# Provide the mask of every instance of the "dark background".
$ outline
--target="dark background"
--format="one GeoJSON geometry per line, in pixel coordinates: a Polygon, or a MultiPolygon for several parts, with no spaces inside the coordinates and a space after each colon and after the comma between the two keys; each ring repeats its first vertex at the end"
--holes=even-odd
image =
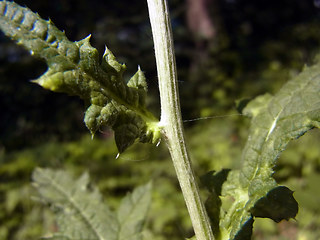
{"type": "MultiPolygon", "coordinates": [[[[177,58],[183,115],[187,119],[216,114],[222,114],[229,109],[234,107],[234,101],[243,97],[250,97],[269,91],[273,91],[286,81],[285,75],[289,76],[291,69],[300,70],[303,64],[311,62],[315,51],[319,46],[319,10],[313,1],[289,0],[276,1],[232,0],[214,0],[204,1],[206,12],[188,17],[187,13],[193,7],[191,1],[170,0],[170,5],[177,58]],[[209,32],[213,29],[216,34],[207,36],[201,33],[199,29],[192,27],[192,23],[204,21],[199,16],[207,14],[212,27],[203,30],[209,32]]],[[[1,111],[0,126],[0,146],[8,151],[36,144],[53,138],[63,140],[76,138],[85,131],[82,121],[84,109],[80,100],[76,98],[49,92],[29,82],[42,74],[46,69],[46,63],[32,57],[25,51],[4,36],[0,34],[0,107],[1,111]]],[[[51,18],[58,28],[65,31],[70,40],[77,41],[92,33],[92,44],[102,54],[106,44],[114,53],[120,62],[126,63],[128,67],[128,77],[132,75],[139,64],[147,77],[150,91],[149,104],[155,114],[159,114],[159,104],[152,38],[148,17],[146,1],[137,1],[61,0],[51,1],[33,0],[31,1],[15,1],[22,5],[26,5],[45,19],[51,18]]]]}

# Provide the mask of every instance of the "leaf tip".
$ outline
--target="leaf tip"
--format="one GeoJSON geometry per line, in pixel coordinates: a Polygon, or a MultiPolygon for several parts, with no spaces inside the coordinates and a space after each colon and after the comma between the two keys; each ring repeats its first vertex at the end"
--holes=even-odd
{"type": "Polygon", "coordinates": [[[103,60],[101,66],[108,72],[112,74],[117,73],[122,73],[126,70],[126,66],[125,64],[121,64],[117,61],[115,56],[110,49],[106,46],[105,45],[105,50],[102,58],[103,60]]]}
{"type": "Polygon", "coordinates": [[[88,42],[86,43],[90,43],[91,37],[93,35],[89,34],[88,36],[83,39],[83,41],[88,42]]]}
{"type": "Polygon", "coordinates": [[[33,83],[35,83],[46,89],[53,91],[57,91],[56,92],[60,90],[64,84],[63,79],[63,73],[59,72],[53,74],[49,74],[47,71],[47,74],[42,75],[40,78],[33,80],[30,81],[33,83]]]}

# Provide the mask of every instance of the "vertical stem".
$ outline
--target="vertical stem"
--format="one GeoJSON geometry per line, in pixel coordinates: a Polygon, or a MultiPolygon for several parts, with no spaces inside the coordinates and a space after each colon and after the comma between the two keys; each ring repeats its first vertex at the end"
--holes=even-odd
{"type": "Polygon", "coordinates": [[[167,4],[167,0],[147,0],[148,3],[149,13],[153,36],[158,74],[161,105],[161,119],[160,123],[162,127],[163,134],[166,140],[176,172],[182,191],[191,219],[197,240],[213,240],[214,238],[208,216],[205,210],[204,205],[200,198],[199,191],[191,164],[191,161],[186,147],[183,127],[181,115],[178,89],[176,64],[173,43],[172,33],[167,4]]]}

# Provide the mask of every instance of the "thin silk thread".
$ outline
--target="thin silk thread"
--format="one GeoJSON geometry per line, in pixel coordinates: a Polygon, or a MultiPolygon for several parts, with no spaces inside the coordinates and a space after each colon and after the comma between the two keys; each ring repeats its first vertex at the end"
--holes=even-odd
{"type": "Polygon", "coordinates": [[[243,116],[243,114],[239,113],[238,114],[234,114],[222,115],[210,116],[206,117],[202,117],[191,119],[183,120],[184,124],[186,122],[193,122],[203,120],[214,119],[218,118],[222,118],[236,116],[243,116]]]}

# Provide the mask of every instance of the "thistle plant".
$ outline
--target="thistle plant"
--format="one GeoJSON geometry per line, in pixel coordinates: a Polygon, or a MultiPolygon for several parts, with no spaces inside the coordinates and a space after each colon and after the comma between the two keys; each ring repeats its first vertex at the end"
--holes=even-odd
{"type": "MultiPolygon", "coordinates": [[[[0,1],[0,28],[7,36],[26,48],[33,55],[47,61],[48,70],[34,82],[49,90],[78,96],[83,99],[86,107],[84,122],[93,136],[102,126],[108,126],[114,131],[116,144],[120,154],[135,142],[158,144],[162,138],[168,146],[195,233],[192,239],[205,240],[217,239],[222,240],[240,240],[251,239],[254,219],[258,217],[269,218],[277,222],[295,217],[298,211],[298,205],[293,196],[293,191],[284,186],[279,186],[273,177],[275,164],[280,154],[286,147],[290,140],[298,138],[310,129],[320,127],[320,72],[319,61],[310,67],[306,67],[301,73],[284,85],[278,93],[259,96],[247,104],[242,113],[252,119],[248,139],[241,156],[243,166],[239,169],[225,169],[219,172],[210,169],[202,179],[210,195],[205,203],[200,197],[199,188],[186,145],[180,109],[175,58],[168,6],[166,0],[148,0],[148,5],[157,65],[161,105],[161,116],[159,121],[146,107],[147,87],[145,76],[140,68],[126,84],[123,77],[126,66],[118,62],[112,52],[107,47],[100,61],[98,51],[90,45],[90,36],[80,41],[72,42],[50,20],[46,21],[29,9],[8,1],[0,1]]],[[[113,211],[104,203],[98,190],[89,184],[89,177],[86,172],[76,181],[64,171],[45,169],[35,169],[33,176],[33,183],[44,201],[51,204],[56,210],[58,230],[50,235],[47,239],[82,239],[99,240],[142,239],[143,225],[151,199],[152,183],[137,188],[123,199],[118,211],[113,211]]]]}

